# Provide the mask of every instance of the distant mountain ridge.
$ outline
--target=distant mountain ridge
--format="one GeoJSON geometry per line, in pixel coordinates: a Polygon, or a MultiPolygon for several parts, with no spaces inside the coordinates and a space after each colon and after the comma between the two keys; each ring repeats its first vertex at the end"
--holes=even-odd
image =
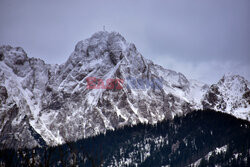
{"type": "MultiPolygon", "coordinates": [[[[238,76],[225,76],[216,84],[210,86],[193,80],[189,80],[182,74],[171,70],[165,69],[149,60],[145,59],[137,50],[134,44],[128,43],[119,33],[113,32],[102,31],[94,34],[88,39],[78,42],[74,51],[66,62],[60,65],[50,65],[39,59],[33,58],[28,58],[24,50],[19,47],[4,46],[0,47],[0,120],[2,123],[0,126],[0,142],[4,148],[13,146],[17,147],[32,147],[40,145],[31,132],[30,128],[34,129],[48,145],[55,145],[88,137],[103,133],[108,129],[113,129],[121,127],[125,125],[131,125],[141,123],[156,123],[165,119],[171,119],[176,115],[182,115],[190,112],[195,109],[209,108],[229,113],[239,118],[245,119],[249,120],[250,108],[250,99],[249,82],[242,77],[238,76]],[[121,79],[128,83],[127,78],[132,78],[146,80],[152,83],[152,87],[145,89],[134,88],[130,89],[124,86],[122,90],[108,89],[87,89],[87,77],[95,77],[103,80],[112,79],[121,79]],[[24,140],[28,141],[23,145],[9,143],[17,143],[24,140]],[[155,81],[162,81],[160,85],[155,81]]],[[[135,86],[140,86],[140,83],[136,82],[135,86]]]]}

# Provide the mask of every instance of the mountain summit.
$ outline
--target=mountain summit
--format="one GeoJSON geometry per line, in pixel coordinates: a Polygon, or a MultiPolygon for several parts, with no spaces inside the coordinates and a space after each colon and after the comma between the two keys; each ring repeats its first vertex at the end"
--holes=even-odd
{"type": "Polygon", "coordinates": [[[225,76],[216,84],[210,86],[193,80],[189,80],[182,74],[162,67],[143,57],[137,50],[134,44],[127,42],[119,33],[103,31],[96,33],[86,40],[78,42],[73,52],[65,63],[60,65],[50,65],[39,59],[29,58],[23,49],[19,47],[4,46],[0,47],[0,118],[1,122],[0,129],[0,139],[1,147],[12,147],[17,148],[38,146],[44,144],[55,145],[103,133],[108,129],[113,129],[128,125],[132,125],[140,123],[148,123],[153,124],[165,119],[171,119],[176,115],[182,115],[197,109],[210,108],[229,113],[243,119],[249,119],[250,107],[249,82],[240,76],[225,76]]]}

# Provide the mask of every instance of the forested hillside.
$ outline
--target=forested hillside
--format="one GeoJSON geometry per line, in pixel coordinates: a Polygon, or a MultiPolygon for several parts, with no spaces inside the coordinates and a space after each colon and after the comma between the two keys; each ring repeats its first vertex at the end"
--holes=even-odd
{"type": "Polygon", "coordinates": [[[2,150],[0,154],[0,162],[1,166],[64,166],[120,166],[164,166],[168,165],[173,166],[213,166],[217,165],[226,166],[250,166],[250,122],[241,120],[227,114],[210,110],[202,111],[198,110],[181,117],[176,117],[172,120],[164,121],[154,125],[146,124],[139,124],[135,126],[128,126],[112,131],[107,131],[107,133],[55,147],[49,147],[37,148],[30,150],[26,149],[18,150],[2,150]]]}

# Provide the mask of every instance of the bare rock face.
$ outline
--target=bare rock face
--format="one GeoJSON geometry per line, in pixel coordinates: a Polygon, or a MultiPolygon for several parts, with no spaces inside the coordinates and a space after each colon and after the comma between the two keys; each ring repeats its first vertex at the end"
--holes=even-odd
{"type": "Polygon", "coordinates": [[[247,90],[243,95],[243,99],[245,99],[248,103],[250,106],[250,90],[248,88],[248,92],[247,90]]]}
{"type": "Polygon", "coordinates": [[[16,123],[17,119],[17,117],[19,114],[19,110],[17,106],[13,105],[3,113],[0,114],[1,122],[5,123],[1,125],[0,144],[0,149],[13,148],[17,149],[20,148],[32,148],[32,147],[45,145],[45,141],[36,132],[30,125],[27,117],[22,118],[19,123],[16,123]]]}
{"type": "Polygon", "coordinates": [[[0,61],[3,61],[4,60],[4,56],[3,52],[0,52],[0,61]]]}
{"type": "Polygon", "coordinates": [[[0,86],[0,104],[4,103],[8,97],[8,95],[6,87],[2,86],[0,86]]]}
{"type": "MultiPolygon", "coordinates": [[[[211,86],[192,80],[188,80],[183,74],[167,69],[155,64],[151,61],[144,58],[137,50],[134,44],[128,43],[118,32],[96,32],[91,38],[78,42],[73,52],[65,63],[60,65],[53,65],[45,64],[42,60],[33,58],[28,58],[24,50],[20,47],[14,48],[10,46],[0,46],[0,118],[3,122],[0,128],[0,140],[7,146],[16,148],[21,147],[32,147],[36,145],[42,145],[43,140],[49,145],[55,145],[103,133],[108,129],[113,129],[142,122],[147,123],[156,123],[164,119],[171,119],[176,115],[181,115],[190,112],[194,109],[209,108],[213,108],[227,104],[223,92],[231,87],[226,87],[222,91],[220,86],[211,86]],[[95,78],[94,83],[100,84],[94,89],[88,89],[88,78],[95,78]],[[37,139],[35,134],[39,134],[42,139],[37,139]],[[10,143],[7,142],[9,138],[13,138],[10,143]],[[25,140],[22,144],[18,143],[25,140]]],[[[248,87],[243,87],[244,91],[239,96],[249,102],[249,94],[247,91],[248,87]]]]}

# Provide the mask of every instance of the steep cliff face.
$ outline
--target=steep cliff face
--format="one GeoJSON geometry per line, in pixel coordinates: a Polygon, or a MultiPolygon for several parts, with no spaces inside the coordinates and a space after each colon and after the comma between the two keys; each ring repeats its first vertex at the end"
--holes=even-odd
{"type": "Polygon", "coordinates": [[[23,49],[19,47],[15,48],[8,46],[2,46],[0,50],[1,59],[0,64],[0,116],[1,123],[0,128],[0,139],[1,147],[11,147],[15,148],[24,147],[33,147],[40,144],[40,139],[36,138],[36,133],[30,123],[37,111],[37,107],[40,102],[40,98],[43,91],[46,81],[37,74],[41,74],[45,69],[43,61],[33,58],[29,59],[23,49]]]}
{"type": "MultiPolygon", "coordinates": [[[[14,126],[19,127],[31,127],[25,129],[28,132],[16,138],[21,142],[24,138],[30,140],[32,144],[25,144],[31,147],[40,143],[36,140],[30,131],[31,128],[40,135],[48,145],[56,145],[105,132],[108,129],[114,129],[125,125],[136,124],[140,122],[155,123],[164,119],[171,119],[176,115],[181,115],[189,112],[194,109],[209,108],[213,108],[219,104],[223,105],[222,101],[213,102],[213,98],[219,96],[216,92],[214,94],[214,88],[200,82],[187,79],[183,74],[167,69],[155,64],[151,61],[144,58],[137,50],[134,44],[128,43],[119,33],[103,31],[95,33],[91,38],[78,42],[74,51],[66,62],[60,65],[53,65],[45,64],[41,59],[29,58],[21,47],[14,48],[9,46],[0,46],[0,120],[3,122],[0,127],[0,141],[6,141],[6,134],[19,134],[21,130],[15,130],[14,126]],[[88,87],[90,80],[95,87],[88,87]],[[15,112],[11,112],[13,107],[15,107],[15,112]]],[[[233,97],[243,98],[249,103],[249,90],[247,84],[243,93],[228,97],[227,94],[221,94],[220,96],[227,97],[234,103],[236,99],[233,97]]],[[[220,92],[226,92],[230,87],[224,87],[220,92]]],[[[234,108],[228,105],[228,109],[234,110],[239,108],[234,108]]],[[[241,110],[245,113],[249,113],[249,110],[241,110]]]]}

